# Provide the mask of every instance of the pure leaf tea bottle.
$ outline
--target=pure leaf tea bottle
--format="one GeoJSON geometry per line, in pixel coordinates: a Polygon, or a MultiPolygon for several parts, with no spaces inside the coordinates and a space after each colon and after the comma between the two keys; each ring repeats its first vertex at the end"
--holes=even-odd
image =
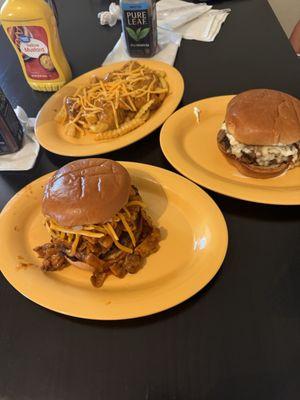
{"type": "Polygon", "coordinates": [[[157,47],[157,32],[156,9],[155,1],[151,0],[121,0],[120,4],[122,11],[122,24],[128,52],[131,57],[139,58],[140,57],[151,57],[156,53],[157,47]]]}

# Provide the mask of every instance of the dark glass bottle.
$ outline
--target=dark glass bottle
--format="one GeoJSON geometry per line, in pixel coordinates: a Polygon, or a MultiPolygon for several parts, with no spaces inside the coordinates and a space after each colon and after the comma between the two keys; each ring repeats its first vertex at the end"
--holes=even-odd
{"type": "MultiPolygon", "coordinates": [[[[22,126],[14,112],[14,111],[0,87],[0,155],[17,152],[22,147],[23,135],[23,130],[22,126]]],[[[1,157],[0,160],[1,163],[1,157]]]]}
{"type": "Polygon", "coordinates": [[[138,58],[143,57],[151,57],[157,52],[157,30],[156,7],[155,0],[120,0],[120,4],[122,12],[122,25],[127,47],[128,54],[132,57],[138,58]]]}

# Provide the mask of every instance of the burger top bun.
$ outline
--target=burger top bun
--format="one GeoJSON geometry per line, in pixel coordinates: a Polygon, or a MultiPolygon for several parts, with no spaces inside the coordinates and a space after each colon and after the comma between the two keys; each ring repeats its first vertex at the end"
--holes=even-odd
{"type": "Polygon", "coordinates": [[[267,89],[255,89],[243,92],[234,97],[228,104],[225,120],[227,131],[235,137],[235,139],[244,144],[251,145],[266,145],[291,144],[300,141],[300,100],[283,92],[267,89]]]}
{"type": "Polygon", "coordinates": [[[50,179],[45,189],[42,204],[42,210],[44,214],[54,220],[57,224],[68,227],[90,224],[105,223],[119,211],[128,201],[129,193],[131,184],[130,177],[126,169],[117,162],[110,160],[98,158],[76,160],[59,169],[50,179]]]}

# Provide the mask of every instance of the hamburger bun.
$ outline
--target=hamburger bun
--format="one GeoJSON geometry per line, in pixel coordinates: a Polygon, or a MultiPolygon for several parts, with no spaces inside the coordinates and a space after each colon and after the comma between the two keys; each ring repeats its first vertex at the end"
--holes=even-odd
{"type": "Polygon", "coordinates": [[[234,97],[228,104],[225,119],[227,131],[234,136],[236,140],[247,145],[263,145],[292,144],[300,140],[300,101],[295,97],[279,91],[267,89],[253,89],[241,93],[234,97]]]}
{"type": "Polygon", "coordinates": [[[106,222],[125,206],[128,200],[131,184],[130,176],[125,168],[117,162],[110,160],[98,158],[76,160],[59,169],[50,179],[46,186],[42,203],[42,210],[45,216],[48,216],[58,224],[66,227],[70,227],[91,224],[102,224],[106,222]]]}
{"type": "Polygon", "coordinates": [[[254,178],[264,179],[275,177],[280,175],[290,167],[290,163],[283,163],[277,166],[267,167],[252,164],[248,164],[240,160],[233,155],[227,152],[224,146],[220,140],[219,140],[222,134],[221,130],[218,135],[218,139],[217,141],[219,150],[220,150],[229,163],[236,167],[241,174],[254,178]]]}
{"type": "Polygon", "coordinates": [[[95,270],[95,268],[89,264],[86,263],[81,261],[76,261],[68,257],[66,257],[66,259],[70,265],[72,265],[77,268],[83,270],[91,272],[94,272],[95,270]]]}

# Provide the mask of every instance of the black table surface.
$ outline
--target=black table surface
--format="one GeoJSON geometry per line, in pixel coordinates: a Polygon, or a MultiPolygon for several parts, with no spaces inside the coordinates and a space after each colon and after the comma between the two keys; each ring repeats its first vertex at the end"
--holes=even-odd
{"type": "MultiPolygon", "coordinates": [[[[299,399],[300,387],[299,373],[300,365],[300,207],[267,206],[240,201],[209,192],[224,214],[229,230],[229,248],[221,270],[206,288],[189,300],[174,308],[153,316],[134,320],[112,322],[80,320],[49,311],[31,302],[21,295],[0,275],[0,400],[121,399],[126,400],[273,399],[299,399]]],[[[211,96],[236,93],[249,88],[264,87],[279,89],[300,97],[300,64],[266,0],[242,0],[217,3],[220,8],[231,8],[232,12],[213,44],[183,40],[175,64],[184,77],[185,89],[182,105],[211,96]]],[[[96,17],[99,10],[107,8],[110,2],[102,0],[79,1],[59,0],[58,7],[62,42],[75,76],[99,66],[119,36],[120,27],[100,27],[96,17]]],[[[33,117],[50,95],[32,91],[26,84],[15,54],[1,29],[0,36],[0,83],[14,106],[21,105],[33,117]]],[[[32,180],[65,164],[70,158],[54,155],[42,149],[34,168],[30,172],[0,173],[0,208],[20,189],[32,180]]],[[[159,146],[159,131],[136,143],[106,156],[116,160],[129,160],[152,164],[173,170],[164,157],[159,146]]],[[[0,237],[0,248],[5,245],[5,238],[0,237]]]]}

